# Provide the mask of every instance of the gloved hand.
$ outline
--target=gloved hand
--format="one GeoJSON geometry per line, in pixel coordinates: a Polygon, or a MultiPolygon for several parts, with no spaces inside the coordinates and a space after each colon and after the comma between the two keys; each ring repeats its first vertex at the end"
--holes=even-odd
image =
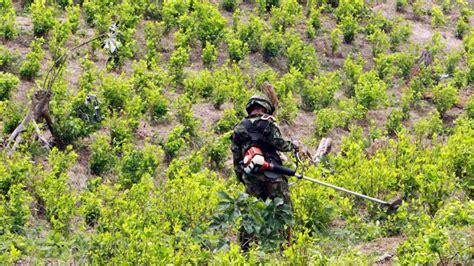
{"type": "Polygon", "coordinates": [[[293,147],[296,152],[299,152],[300,148],[300,144],[301,145],[299,141],[295,140],[293,140],[292,143],[293,147]]]}

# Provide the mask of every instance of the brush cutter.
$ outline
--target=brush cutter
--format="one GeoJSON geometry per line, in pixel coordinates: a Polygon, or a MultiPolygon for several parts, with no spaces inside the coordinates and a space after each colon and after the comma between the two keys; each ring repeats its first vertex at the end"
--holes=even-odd
{"type": "MultiPolygon", "coordinates": [[[[256,173],[261,172],[270,172],[284,175],[289,176],[295,176],[299,179],[302,179],[340,191],[368,200],[378,203],[388,208],[387,212],[391,213],[397,210],[400,205],[401,205],[402,201],[401,199],[397,199],[391,202],[385,201],[356,192],[318,180],[305,176],[293,169],[287,168],[283,166],[275,164],[265,161],[264,155],[260,148],[254,146],[249,149],[245,155],[243,162],[244,171],[248,174],[256,173]]],[[[300,154],[295,150],[296,166],[296,170],[301,162],[299,155],[300,154]]]]}

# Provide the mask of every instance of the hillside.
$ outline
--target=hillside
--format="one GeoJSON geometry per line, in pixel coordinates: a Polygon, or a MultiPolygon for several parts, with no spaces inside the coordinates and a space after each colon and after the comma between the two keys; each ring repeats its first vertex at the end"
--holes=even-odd
{"type": "MultiPolygon", "coordinates": [[[[474,256],[474,3],[469,0],[396,0],[374,1],[352,0],[230,0],[214,1],[78,0],[3,0],[0,4],[0,226],[0,264],[219,264],[402,264],[473,264],[474,256]],[[272,83],[281,103],[275,115],[284,137],[299,140],[307,152],[313,155],[321,138],[332,138],[331,152],[317,165],[304,157],[304,175],[388,201],[401,197],[403,204],[392,214],[383,206],[295,178],[289,178],[293,206],[291,246],[280,249],[279,227],[286,207],[271,201],[260,203],[246,196],[233,171],[230,138],[234,125],[246,116],[245,106],[251,95],[258,94],[264,81],[272,83]],[[249,253],[241,253],[238,238],[241,223],[262,235],[249,253]],[[41,96],[47,105],[38,108],[41,96]],[[21,122],[32,113],[29,123],[21,122]]],[[[293,167],[292,153],[285,165],[293,167]]]]}

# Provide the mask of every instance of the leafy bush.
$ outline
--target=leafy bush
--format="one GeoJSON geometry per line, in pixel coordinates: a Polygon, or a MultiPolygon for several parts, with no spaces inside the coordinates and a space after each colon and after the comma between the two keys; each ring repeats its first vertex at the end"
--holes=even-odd
{"type": "Polygon", "coordinates": [[[408,5],[408,0],[397,0],[396,3],[396,10],[399,12],[403,12],[408,5]]]}
{"type": "Polygon", "coordinates": [[[306,82],[301,91],[303,107],[307,110],[311,111],[316,110],[327,107],[334,101],[334,93],[341,87],[341,82],[337,72],[328,72],[321,74],[312,84],[308,81],[306,82]]]}
{"type": "Polygon", "coordinates": [[[363,73],[360,77],[355,87],[355,97],[358,105],[362,106],[366,110],[376,107],[380,104],[384,102],[386,98],[386,85],[384,81],[380,80],[376,72],[372,70],[373,71],[363,73]]]}
{"type": "Polygon", "coordinates": [[[466,106],[466,110],[467,114],[470,119],[474,119],[474,97],[472,94],[468,99],[466,106]]]}
{"type": "Polygon", "coordinates": [[[2,8],[0,11],[0,37],[4,38],[6,40],[10,40],[14,38],[17,34],[16,16],[14,7],[11,0],[5,0],[3,1],[2,2],[2,8]]]}
{"type": "Polygon", "coordinates": [[[179,84],[183,81],[184,77],[184,67],[188,62],[189,58],[189,54],[187,50],[187,49],[180,47],[172,53],[169,62],[169,67],[170,73],[174,82],[179,84]]]}
{"type": "Polygon", "coordinates": [[[249,52],[249,49],[247,43],[241,41],[241,40],[234,37],[229,36],[227,41],[229,54],[229,58],[234,62],[238,62],[242,61],[249,52]]]}
{"type": "Polygon", "coordinates": [[[252,53],[256,52],[261,49],[262,45],[261,42],[262,36],[265,32],[266,26],[265,22],[260,18],[253,15],[250,15],[249,19],[249,23],[245,25],[239,25],[238,31],[237,33],[242,41],[248,44],[249,48],[252,53]]]}
{"type": "Polygon", "coordinates": [[[331,54],[334,55],[338,50],[342,42],[342,34],[343,34],[339,27],[335,27],[331,32],[330,39],[331,37],[331,54]]]}
{"type": "Polygon", "coordinates": [[[158,153],[156,153],[156,147],[151,145],[147,144],[143,150],[139,150],[135,149],[131,145],[127,145],[123,147],[124,152],[123,156],[119,165],[120,171],[118,181],[124,189],[129,189],[134,184],[139,183],[142,177],[146,175],[153,176],[156,172],[159,161],[158,157],[158,153]]]}
{"type": "Polygon", "coordinates": [[[0,72],[0,102],[9,98],[11,94],[11,91],[16,88],[20,81],[15,75],[8,73],[0,72]]]}
{"type": "Polygon", "coordinates": [[[71,221],[75,213],[76,196],[74,194],[72,189],[68,183],[69,177],[67,173],[68,168],[71,167],[78,155],[72,151],[72,147],[69,146],[65,152],[61,152],[54,148],[51,152],[48,159],[52,169],[48,172],[44,172],[41,177],[36,182],[36,191],[42,202],[43,202],[46,213],[46,217],[56,231],[66,234],[70,231],[71,221]]]}
{"type": "Polygon", "coordinates": [[[438,111],[443,116],[446,112],[448,110],[456,103],[458,94],[457,89],[450,84],[449,83],[446,87],[442,84],[440,84],[433,89],[433,101],[435,104],[438,111]]]}
{"type": "Polygon", "coordinates": [[[149,67],[150,67],[159,63],[160,55],[159,51],[162,50],[162,46],[161,41],[164,35],[164,27],[163,23],[153,22],[147,22],[145,25],[145,36],[147,52],[145,58],[147,62],[149,67]]]}
{"type": "Polygon", "coordinates": [[[168,104],[169,106],[168,101],[160,89],[156,88],[157,89],[151,89],[147,91],[147,107],[151,116],[153,120],[158,121],[159,121],[165,117],[168,113],[169,109],[168,104]]]}
{"type": "Polygon", "coordinates": [[[388,134],[395,134],[401,130],[403,126],[402,124],[402,120],[403,120],[405,115],[404,114],[401,110],[394,110],[389,114],[386,126],[386,128],[388,132],[388,134]]]}
{"type": "Polygon", "coordinates": [[[18,125],[20,124],[25,112],[24,108],[22,105],[18,104],[13,101],[4,101],[5,105],[3,108],[0,104],[0,116],[2,120],[3,124],[3,132],[6,134],[11,134],[18,125]]]}
{"type": "Polygon", "coordinates": [[[225,134],[210,144],[208,146],[208,156],[210,161],[212,165],[218,169],[222,169],[224,167],[224,163],[228,158],[230,147],[231,142],[230,141],[230,137],[231,133],[230,132],[227,134],[225,134]]]}
{"type": "Polygon", "coordinates": [[[261,46],[262,52],[264,59],[269,60],[270,60],[280,55],[285,47],[285,42],[281,33],[279,33],[275,31],[270,31],[272,32],[264,32],[262,36],[261,42],[261,46]]]}
{"type": "Polygon", "coordinates": [[[467,23],[464,19],[460,18],[459,18],[456,24],[455,34],[458,39],[462,39],[465,34],[469,31],[469,23],[467,23]]]}
{"type": "Polygon", "coordinates": [[[77,5],[66,6],[67,16],[67,22],[70,26],[70,29],[72,33],[76,33],[79,28],[80,22],[80,7],[81,6],[77,5]]]}
{"type": "Polygon", "coordinates": [[[218,55],[218,51],[216,47],[212,44],[208,42],[207,42],[205,46],[203,47],[202,52],[202,58],[203,64],[207,67],[211,67],[217,60],[218,55]]]}
{"type": "Polygon", "coordinates": [[[338,125],[338,118],[337,113],[332,109],[328,108],[324,108],[315,112],[316,116],[314,124],[315,130],[315,134],[317,138],[323,137],[333,128],[338,125]]]}
{"type": "Polygon", "coordinates": [[[287,49],[288,60],[287,64],[289,68],[293,67],[300,71],[305,75],[309,75],[317,73],[319,69],[319,65],[314,47],[310,45],[307,45],[302,41],[298,38],[295,38],[291,44],[287,49]]]}
{"type": "Polygon", "coordinates": [[[431,10],[432,20],[431,22],[433,27],[436,28],[437,28],[446,24],[446,20],[442,11],[440,7],[434,4],[431,10]]]}
{"type": "Polygon", "coordinates": [[[13,51],[13,50],[2,45],[0,47],[0,71],[6,71],[14,69],[14,68],[16,64],[19,60],[19,55],[17,51],[13,51]]]}
{"type": "Polygon", "coordinates": [[[344,41],[345,43],[350,44],[353,42],[359,30],[359,25],[357,19],[351,16],[346,16],[342,18],[341,22],[340,27],[343,33],[344,41]]]}
{"type": "Polygon", "coordinates": [[[389,47],[389,39],[386,34],[382,30],[376,29],[373,33],[366,37],[371,42],[372,46],[372,53],[374,57],[376,57],[380,54],[383,54],[389,47]]]}
{"type": "Polygon", "coordinates": [[[224,28],[227,22],[225,18],[221,15],[216,6],[210,3],[206,2],[200,3],[195,3],[193,15],[195,23],[197,37],[201,42],[201,44],[206,44],[207,41],[217,46],[219,42],[224,35],[224,28]]]}
{"type": "Polygon", "coordinates": [[[45,36],[54,25],[56,23],[55,16],[55,12],[54,7],[48,6],[46,0],[35,0],[31,6],[31,10],[33,25],[33,32],[36,37],[45,36]]]}
{"type": "Polygon", "coordinates": [[[278,113],[278,118],[283,121],[289,122],[290,123],[296,118],[298,110],[298,105],[296,100],[293,95],[292,91],[288,91],[287,95],[281,99],[280,104],[280,109],[278,113]]]}
{"type": "Polygon", "coordinates": [[[190,139],[189,134],[185,132],[185,127],[182,125],[178,125],[171,131],[166,142],[163,144],[163,148],[167,156],[171,159],[175,158],[186,143],[190,139]]]}
{"type": "Polygon", "coordinates": [[[237,5],[237,1],[235,0],[223,0],[222,3],[222,5],[223,9],[229,12],[233,12],[237,5]]]}
{"type": "Polygon", "coordinates": [[[296,0],[286,0],[288,1],[283,1],[279,7],[273,7],[271,10],[271,14],[270,21],[272,28],[278,31],[284,32],[287,28],[295,24],[299,17],[301,16],[302,8],[296,0]]]}
{"type": "Polygon", "coordinates": [[[260,13],[269,12],[274,8],[272,7],[276,7],[280,6],[280,1],[278,0],[256,0],[258,7],[258,9],[260,13]]]}
{"type": "Polygon", "coordinates": [[[222,116],[213,127],[215,132],[219,134],[222,134],[231,131],[239,121],[239,120],[234,109],[230,108],[232,109],[228,109],[224,110],[224,114],[222,116]]]}
{"type": "Polygon", "coordinates": [[[127,102],[130,98],[132,94],[132,85],[130,81],[123,76],[117,78],[111,75],[106,75],[103,79],[99,89],[101,93],[105,106],[109,108],[112,111],[118,112],[125,109],[127,102]]]}
{"type": "Polygon", "coordinates": [[[200,97],[205,98],[209,98],[213,94],[216,87],[216,81],[211,72],[207,70],[204,70],[197,73],[190,74],[188,78],[184,82],[186,95],[193,101],[194,101],[200,97]]]}
{"type": "Polygon", "coordinates": [[[133,128],[129,126],[130,122],[128,120],[124,119],[120,119],[114,116],[109,122],[110,123],[111,131],[110,136],[111,140],[111,144],[115,147],[120,147],[124,144],[130,142],[132,138],[133,128]]]}
{"type": "Polygon", "coordinates": [[[231,226],[235,226],[240,227],[240,232],[255,235],[256,244],[264,250],[268,249],[271,250],[283,244],[286,240],[281,232],[285,230],[285,225],[289,225],[293,223],[291,212],[291,207],[284,203],[281,198],[269,199],[264,202],[262,202],[254,198],[250,198],[247,194],[239,193],[237,197],[232,198],[224,192],[219,192],[218,195],[220,200],[219,205],[219,212],[213,218],[213,222],[211,227],[217,230],[223,230],[231,226]]]}
{"type": "Polygon", "coordinates": [[[41,61],[45,54],[41,46],[44,42],[44,39],[40,38],[38,39],[34,39],[31,44],[30,50],[26,56],[26,60],[22,64],[20,68],[20,76],[26,79],[31,80],[38,76],[41,66],[41,61]]]}
{"type": "Polygon", "coordinates": [[[353,97],[354,93],[354,89],[360,77],[363,73],[363,69],[364,61],[360,55],[349,55],[351,56],[347,56],[344,62],[343,69],[344,77],[343,82],[344,80],[344,86],[348,95],[353,97]]]}
{"type": "Polygon", "coordinates": [[[390,49],[393,51],[396,51],[398,46],[408,40],[412,32],[412,28],[411,24],[406,21],[402,19],[397,18],[396,22],[393,27],[389,34],[390,49]]]}
{"type": "Polygon", "coordinates": [[[107,136],[103,135],[98,135],[91,147],[91,155],[89,161],[89,166],[93,174],[100,175],[106,173],[112,169],[114,165],[115,159],[115,155],[113,149],[110,144],[110,140],[107,136]]]}

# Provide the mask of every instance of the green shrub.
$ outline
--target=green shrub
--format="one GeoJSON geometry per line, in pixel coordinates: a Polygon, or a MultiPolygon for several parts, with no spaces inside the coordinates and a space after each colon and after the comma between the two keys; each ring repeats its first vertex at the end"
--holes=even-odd
{"type": "Polygon", "coordinates": [[[372,70],[373,71],[363,73],[360,77],[355,87],[355,97],[358,105],[362,106],[366,110],[377,107],[377,106],[385,101],[386,97],[386,85],[384,81],[380,80],[376,72],[372,70]]]}
{"type": "Polygon", "coordinates": [[[0,197],[5,207],[4,219],[6,218],[7,222],[0,227],[8,227],[0,231],[2,234],[7,232],[1,232],[6,229],[12,233],[21,234],[25,232],[25,227],[28,223],[30,216],[30,207],[31,197],[25,187],[22,183],[18,183],[11,186],[5,198],[9,200],[4,200],[1,194],[0,197]]]}
{"type": "Polygon", "coordinates": [[[11,93],[16,87],[20,82],[20,81],[15,75],[8,73],[0,72],[0,101],[6,100],[10,98],[11,93]]]}
{"type": "Polygon", "coordinates": [[[278,31],[284,32],[288,27],[295,25],[296,21],[300,18],[302,12],[302,8],[296,0],[288,0],[286,1],[282,1],[280,7],[273,7],[271,10],[271,14],[270,21],[272,28],[278,31]]]}
{"type": "Polygon", "coordinates": [[[158,157],[159,153],[156,152],[156,147],[146,144],[143,150],[139,150],[135,149],[132,145],[123,146],[124,152],[123,156],[119,165],[120,171],[118,181],[122,188],[127,189],[131,188],[133,184],[139,183],[142,177],[148,174],[153,177],[156,172],[159,161],[158,157]]]}
{"type": "Polygon", "coordinates": [[[440,7],[434,4],[431,10],[432,20],[431,22],[433,27],[436,28],[437,28],[446,24],[446,19],[440,7]]]}
{"type": "Polygon", "coordinates": [[[110,121],[111,133],[110,138],[111,136],[111,144],[115,147],[121,147],[123,144],[128,143],[131,141],[133,135],[133,131],[132,127],[129,126],[130,122],[128,120],[124,119],[120,119],[116,117],[112,117],[110,121]]]}
{"type": "Polygon", "coordinates": [[[402,19],[397,19],[396,22],[393,27],[389,34],[390,49],[393,51],[396,51],[398,46],[401,44],[406,42],[409,38],[412,32],[412,27],[410,23],[402,19]]]}
{"type": "Polygon", "coordinates": [[[446,112],[448,110],[456,103],[457,99],[458,93],[457,89],[450,84],[446,85],[440,84],[433,89],[433,101],[438,111],[443,116],[446,112]]]}
{"type": "Polygon", "coordinates": [[[339,3],[337,7],[334,11],[334,15],[336,16],[338,22],[342,20],[345,16],[353,16],[357,18],[363,15],[367,9],[363,0],[339,0],[339,3]]]}
{"type": "Polygon", "coordinates": [[[208,42],[207,42],[205,46],[203,47],[202,52],[202,59],[204,66],[208,67],[208,68],[212,66],[217,60],[218,56],[218,51],[216,47],[212,44],[208,42]]]}
{"type": "Polygon", "coordinates": [[[285,47],[285,42],[281,33],[279,33],[275,31],[270,31],[272,32],[264,32],[262,36],[261,43],[261,47],[264,59],[266,60],[270,60],[280,55],[285,47]]]}
{"type": "Polygon", "coordinates": [[[397,0],[396,3],[396,10],[399,12],[403,12],[408,5],[408,0],[397,0]]]}
{"type": "Polygon", "coordinates": [[[386,127],[388,134],[392,135],[395,134],[401,130],[403,126],[402,124],[402,120],[403,120],[405,115],[404,114],[402,111],[397,109],[398,110],[393,110],[389,115],[387,121],[386,127]]]}
{"type": "Polygon", "coordinates": [[[223,9],[229,12],[233,12],[235,9],[237,5],[237,1],[235,0],[222,0],[222,5],[223,9]]]}
{"type": "Polygon", "coordinates": [[[149,112],[153,120],[158,121],[162,120],[167,115],[169,110],[167,97],[165,97],[160,89],[156,88],[157,89],[151,89],[147,90],[146,95],[147,93],[146,104],[149,112]]]}
{"type": "Polygon", "coordinates": [[[107,136],[103,135],[99,135],[91,145],[91,154],[89,160],[89,166],[91,170],[92,174],[99,175],[109,172],[113,168],[115,161],[115,154],[113,149],[110,144],[110,140],[107,136]]]}
{"type": "Polygon", "coordinates": [[[11,0],[6,0],[2,1],[2,7],[0,11],[0,37],[4,38],[6,40],[11,40],[17,35],[17,31],[16,14],[11,0]]]}
{"type": "Polygon", "coordinates": [[[264,21],[260,18],[253,15],[250,15],[249,19],[249,23],[246,25],[239,25],[238,31],[237,33],[242,41],[248,44],[250,50],[253,54],[258,51],[263,47],[261,43],[262,35],[264,34],[267,27],[264,21]]]}
{"type": "Polygon", "coordinates": [[[19,104],[14,101],[5,101],[5,108],[2,110],[0,109],[2,111],[0,117],[1,117],[3,124],[3,132],[6,134],[11,134],[14,130],[21,122],[23,118],[25,111],[23,106],[19,104]]]}
{"type": "Polygon", "coordinates": [[[189,54],[187,50],[187,49],[180,47],[172,53],[169,62],[169,67],[170,73],[174,82],[178,84],[179,84],[183,81],[184,77],[184,66],[188,64],[189,58],[189,54]]]}
{"type": "Polygon", "coordinates": [[[303,87],[301,92],[303,107],[307,110],[311,111],[316,110],[330,106],[334,100],[334,93],[341,87],[341,82],[337,72],[329,72],[321,74],[313,83],[307,81],[303,87]]]}
{"type": "Polygon", "coordinates": [[[31,44],[30,50],[26,56],[26,60],[22,64],[20,68],[20,76],[25,79],[32,80],[37,77],[41,67],[41,61],[45,54],[41,46],[44,42],[44,39],[40,38],[38,39],[34,39],[31,44]]]}
{"type": "Polygon", "coordinates": [[[132,93],[132,85],[129,79],[127,79],[123,76],[117,77],[110,75],[106,75],[103,79],[100,85],[99,90],[102,96],[101,98],[104,99],[104,105],[112,111],[118,112],[125,109],[127,102],[131,97],[132,93]]]}
{"type": "Polygon", "coordinates": [[[179,98],[176,102],[177,108],[178,109],[176,115],[178,120],[184,127],[184,132],[190,136],[190,137],[195,138],[199,136],[198,131],[199,122],[194,116],[194,114],[192,108],[192,103],[188,97],[184,96],[179,98]]]}
{"type": "Polygon", "coordinates": [[[45,36],[54,25],[57,21],[55,19],[55,12],[54,7],[47,6],[46,0],[35,0],[31,6],[31,10],[33,25],[33,32],[36,37],[45,36]]]}
{"type": "Polygon", "coordinates": [[[339,27],[335,27],[331,32],[330,39],[331,37],[331,54],[334,55],[338,50],[342,42],[342,34],[343,34],[339,27]]]}
{"type": "Polygon", "coordinates": [[[458,39],[462,39],[464,36],[469,30],[469,23],[464,20],[465,19],[459,18],[456,24],[455,34],[458,39]]]}
{"type": "Polygon", "coordinates": [[[173,26],[179,25],[178,24],[178,18],[189,11],[190,7],[190,1],[184,0],[179,0],[177,1],[164,1],[163,3],[162,10],[162,14],[163,22],[165,23],[165,27],[168,32],[173,26]]]}
{"type": "Polygon", "coordinates": [[[382,30],[376,29],[373,33],[366,37],[371,42],[372,46],[372,54],[375,58],[376,57],[380,54],[384,54],[389,47],[390,43],[389,44],[389,39],[386,34],[382,30]]]}
{"type": "Polygon", "coordinates": [[[69,177],[67,173],[68,168],[74,164],[77,157],[77,154],[72,151],[72,147],[70,147],[64,152],[60,152],[54,147],[49,156],[49,163],[52,169],[48,172],[45,171],[36,181],[35,191],[43,204],[46,213],[46,217],[56,231],[65,234],[69,232],[72,224],[70,220],[74,217],[75,211],[76,197],[72,189],[68,183],[69,177]]]}
{"type": "Polygon", "coordinates": [[[472,94],[468,99],[466,106],[466,112],[467,114],[470,119],[474,119],[474,97],[472,94]]]}
{"type": "Polygon", "coordinates": [[[258,9],[260,13],[269,12],[271,11],[273,7],[277,7],[280,6],[280,0],[256,0],[258,7],[258,9]]]}
{"type": "Polygon", "coordinates": [[[185,128],[183,125],[178,125],[171,131],[166,142],[162,145],[165,152],[168,158],[171,159],[175,158],[184,146],[190,139],[190,137],[188,133],[186,133],[185,128]]]}
{"type": "Polygon", "coordinates": [[[9,71],[13,70],[19,60],[19,55],[17,51],[13,51],[13,50],[2,45],[0,47],[0,71],[9,71]]]}
{"type": "Polygon", "coordinates": [[[206,42],[209,42],[217,46],[217,45],[224,35],[224,28],[227,22],[227,20],[221,15],[216,6],[210,3],[206,2],[197,2],[194,6],[195,10],[192,14],[195,22],[195,26],[197,37],[200,40],[201,44],[206,44],[206,42]]]}
{"type": "Polygon", "coordinates": [[[218,169],[222,169],[224,167],[224,163],[227,161],[231,143],[230,140],[230,133],[231,135],[230,131],[229,134],[225,134],[214,141],[208,145],[208,155],[211,165],[212,165],[218,169]]]}
{"type": "Polygon", "coordinates": [[[80,7],[81,6],[77,5],[66,6],[67,18],[67,22],[70,26],[70,29],[72,33],[76,33],[79,28],[80,22],[80,7]]]}
{"type": "Polygon", "coordinates": [[[337,26],[340,27],[342,31],[344,40],[345,43],[350,44],[354,41],[359,29],[358,21],[354,18],[351,16],[346,16],[341,20],[341,24],[337,26]]]}
{"type": "Polygon", "coordinates": [[[426,116],[424,117],[418,122],[414,125],[414,131],[415,135],[421,142],[422,138],[424,138],[429,137],[427,138],[431,138],[436,134],[442,133],[441,132],[443,127],[443,123],[440,117],[438,112],[432,113],[431,112],[426,116]]]}
{"type": "Polygon", "coordinates": [[[360,77],[363,73],[364,60],[363,59],[360,55],[350,55],[348,56],[347,56],[344,62],[343,69],[344,77],[343,81],[345,89],[346,89],[347,95],[352,96],[354,95],[354,89],[360,77]]]}
{"type": "Polygon", "coordinates": [[[315,112],[316,116],[314,124],[316,137],[320,138],[325,136],[329,131],[338,125],[338,114],[332,109],[328,108],[324,108],[315,112]]]}
{"type": "Polygon", "coordinates": [[[224,110],[223,116],[221,117],[213,127],[215,132],[218,134],[222,134],[231,131],[239,121],[239,120],[234,109],[233,108],[224,110]]]}
{"type": "Polygon", "coordinates": [[[190,74],[188,78],[184,80],[185,91],[187,96],[193,101],[198,100],[200,97],[208,99],[214,92],[216,85],[216,81],[213,76],[213,75],[209,70],[204,70],[197,73],[190,74]]]}
{"type": "Polygon", "coordinates": [[[312,45],[307,45],[302,41],[297,37],[287,49],[288,60],[287,64],[289,68],[293,67],[300,71],[306,75],[311,75],[317,73],[319,70],[319,64],[317,58],[316,51],[312,45]]]}
{"type": "Polygon", "coordinates": [[[229,36],[227,42],[228,46],[229,58],[234,62],[238,62],[242,61],[249,52],[248,44],[244,42],[243,42],[239,39],[229,36]]]}
{"type": "Polygon", "coordinates": [[[288,91],[287,95],[281,99],[280,104],[280,109],[278,113],[277,113],[279,120],[280,120],[291,123],[296,117],[298,112],[298,104],[296,100],[293,95],[292,91],[288,91]]]}
{"type": "Polygon", "coordinates": [[[161,56],[159,52],[162,50],[162,46],[161,41],[163,38],[165,29],[163,23],[155,22],[147,22],[145,25],[145,38],[147,51],[145,57],[145,58],[150,69],[153,66],[158,64],[161,56]]]}

